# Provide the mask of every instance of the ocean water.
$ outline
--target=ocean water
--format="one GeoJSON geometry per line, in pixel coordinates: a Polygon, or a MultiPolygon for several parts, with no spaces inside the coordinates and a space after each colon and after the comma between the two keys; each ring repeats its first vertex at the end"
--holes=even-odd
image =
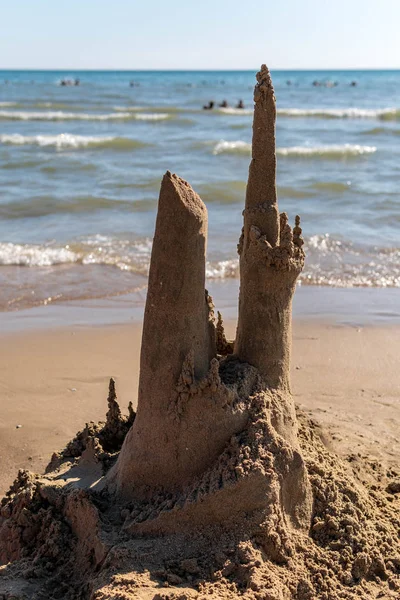
{"type": "MultiPolygon", "coordinates": [[[[0,71],[0,310],[12,310],[70,299],[99,298],[145,289],[160,181],[167,168],[188,180],[209,207],[208,278],[213,281],[238,277],[236,246],[240,231],[250,152],[254,72],[46,72],[0,71]],[[201,110],[209,101],[230,103],[228,109],[201,110]],[[79,77],[80,86],[60,86],[60,80],[79,77]],[[245,104],[244,110],[234,108],[240,98],[245,104]]],[[[400,287],[400,71],[324,72],[272,72],[278,111],[277,127],[279,210],[288,212],[292,223],[296,214],[301,214],[307,259],[300,285],[347,287],[400,287]]]]}

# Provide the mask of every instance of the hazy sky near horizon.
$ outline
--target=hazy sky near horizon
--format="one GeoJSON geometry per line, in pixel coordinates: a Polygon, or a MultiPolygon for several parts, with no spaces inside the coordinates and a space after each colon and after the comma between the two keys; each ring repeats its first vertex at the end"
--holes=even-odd
{"type": "Polygon", "coordinates": [[[272,69],[353,68],[400,68],[400,0],[209,0],[111,0],[71,0],[62,3],[54,0],[2,0],[0,32],[0,68],[73,69],[253,69],[265,61],[272,69]]]}

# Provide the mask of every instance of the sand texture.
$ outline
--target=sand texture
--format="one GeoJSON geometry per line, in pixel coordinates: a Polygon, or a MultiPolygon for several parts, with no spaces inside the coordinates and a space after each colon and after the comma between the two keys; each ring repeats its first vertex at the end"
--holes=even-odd
{"type": "Polygon", "coordinates": [[[294,404],[290,384],[292,296],[305,259],[298,215],[292,231],[285,213],[279,215],[275,187],[275,98],[268,69],[262,64],[254,94],[253,146],[242,234],[239,243],[241,285],[236,339],[230,340],[220,315],[216,320],[212,300],[204,288],[207,229],[207,208],[188,183],[167,171],[161,185],[143,327],[137,412],[130,403],[124,416],[118,405],[113,378],[109,381],[108,410],[104,422],[87,424],[62,451],[53,454],[43,476],[22,470],[1,503],[0,532],[0,591],[4,598],[173,599],[216,597],[262,600],[336,600],[340,598],[400,597],[400,546],[397,496],[400,492],[400,480],[396,465],[385,466],[365,459],[355,451],[345,461],[329,449],[330,436],[294,404]]]}

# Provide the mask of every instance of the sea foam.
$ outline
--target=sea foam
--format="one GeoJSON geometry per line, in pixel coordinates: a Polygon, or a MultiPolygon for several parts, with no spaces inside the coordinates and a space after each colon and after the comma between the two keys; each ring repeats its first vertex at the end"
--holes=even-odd
{"type": "Polygon", "coordinates": [[[76,120],[89,121],[102,121],[125,120],[144,120],[155,121],[168,119],[170,115],[166,113],[148,113],[122,112],[115,112],[103,114],[75,112],[55,111],[22,111],[0,110],[0,120],[7,121],[72,121],[76,120]]]}
{"type": "Polygon", "coordinates": [[[347,108],[320,108],[310,109],[294,108],[278,109],[277,112],[278,116],[291,117],[307,117],[340,119],[341,118],[355,119],[357,118],[361,119],[366,118],[371,119],[394,120],[400,119],[400,109],[394,108],[393,107],[378,109],[356,108],[349,107],[347,108]]]}
{"type": "Polygon", "coordinates": [[[70,263],[77,262],[77,255],[66,247],[56,248],[36,245],[5,243],[0,243],[0,265],[7,266],[15,265],[16,266],[39,267],[70,263]]]}
{"type": "Polygon", "coordinates": [[[253,115],[253,109],[240,109],[231,107],[227,107],[225,108],[218,108],[216,112],[217,112],[229,115],[253,115]]]}
{"type": "Polygon", "coordinates": [[[0,143],[14,145],[36,145],[42,147],[53,147],[58,150],[67,149],[94,148],[109,148],[119,150],[129,150],[146,146],[147,144],[129,138],[106,136],[86,136],[64,133],[56,135],[46,135],[26,136],[19,134],[4,134],[0,135],[0,143]]]}
{"type": "MultiPolygon", "coordinates": [[[[310,158],[336,158],[355,157],[367,154],[372,154],[376,152],[377,148],[373,146],[354,144],[334,144],[330,145],[310,146],[297,146],[277,148],[276,152],[278,156],[287,157],[310,158]]],[[[241,140],[233,141],[228,141],[222,140],[213,147],[213,154],[217,155],[226,153],[231,154],[243,154],[247,155],[251,154],[251,144],[241,140]]]]}

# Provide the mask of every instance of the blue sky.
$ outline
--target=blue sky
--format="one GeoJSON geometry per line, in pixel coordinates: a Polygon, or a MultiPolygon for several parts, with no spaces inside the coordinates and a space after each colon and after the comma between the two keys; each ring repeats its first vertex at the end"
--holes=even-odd
{"type": "Polygon", "coordinates": [[[167,69],[253,69],[264,61],[272,68],[400,68],[400,0],[119,0],[1,0],[0,47],[0,68],[167,69]]]}

